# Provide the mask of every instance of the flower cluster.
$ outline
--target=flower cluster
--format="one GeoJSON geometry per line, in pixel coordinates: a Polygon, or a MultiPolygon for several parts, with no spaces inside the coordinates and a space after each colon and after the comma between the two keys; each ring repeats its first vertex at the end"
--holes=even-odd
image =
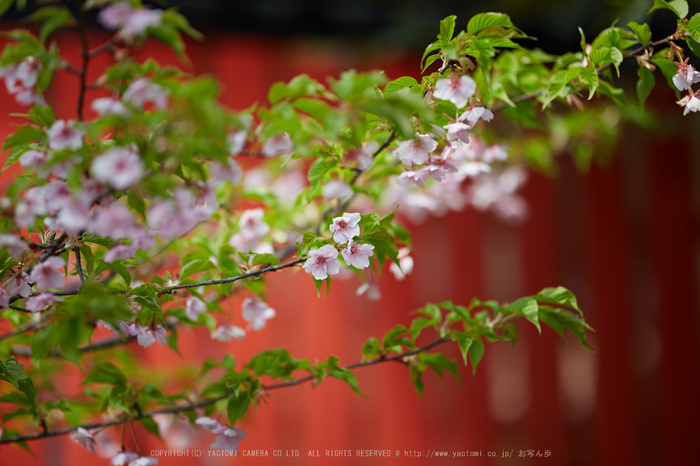
{"type": "Polygon", "coordinates": [[[246,439],[246,436],[243,430],[237,427],[232,428],[222,424],[217,420],[210,417],[198,417],[195,422],[196,424],[201,426],[206,430],[217,435],[214,443],[210,445],[210,448],[224,450],[236,450],[238,447],[241,439],[246,439]]]}
{"type": "Polygon", "coordinates": [[[270,231],[270,226],[266,222],[262,221],[265,213],[262,208],[245,210],[242,214],[238,222],[239,231],[229,238],[229,245],[244,253],[251,251],[256,254],[265,253],[272,253],[273,249],[270,243],[261,241],[270,231]]]}
{"type": "Polygon", "coordinates": [[[688,94],[676,103],[685,108],[683,115],[687,115],[690,111],[695,112],[700,111],[700,90],[694,91],[691,88],[692,85],[700,82],[700,72],[696,71],[694,67],[688,63],[689,59],[688,57],[684,61],[674,62],[678,68],[678,72],[674,75],[673,80],[674,85],[681,91],[688,90],[688,94]]]}
{"type": "Polygon", "coordinates": [[[46,105],[45,100],[37,94],[35,89],[41,68],[41,64],[37,57],[31,56],[19,62],[5,66],[0,69],[0,78],[4,79],[7,90],[10,95],[13,95],[18,104],[28,106],[36,104],[46,105]]]}
{"type": "Polygon", "coordinates": [[[153,10],[142,8],[134,8],[126,2],[111,3],[98,14],[98,20],[106,29],[113,30],[118,30],[118,37],[125,39],[131,39],[141,36],[147,29],[160,26],[162,22],[162,10],[157,9],[153,10]]]}

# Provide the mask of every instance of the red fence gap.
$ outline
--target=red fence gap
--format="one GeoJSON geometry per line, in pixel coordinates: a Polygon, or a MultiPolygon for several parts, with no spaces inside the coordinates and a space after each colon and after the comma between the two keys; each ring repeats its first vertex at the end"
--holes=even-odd
{"type": "MultiPolygon", "coordinates": [[[[570,161],[562,160],[560,177],[553,180],[533,173],[523,191],[532,211],[529,220],[515,229],[469,209],[430,220],[414,228],[416,270],[407,280],[398,282],[386,270],[379,283],[383,299],[377,303],[355,296],[358,280],[334,280],[328,297],[320,299],[307,275],[290,269],[270,277],[269,302],[278,313],[263,332],[251,332],[244,340],[218,344],[204,331],[182,331],[179,341],[183,360],[200,364],[205,357],[232,354],[241,365],[257,352],[268,347],[287,347],[293,356],[318,361],[335,353],[345,364],[360,360],[362,343],[387,331],[393,324],[410,322],[410,312],[430,301],[450,300],[467,305],[473,297],[504,300],[561,284],[573,290],[597,332],[591,339],[598,354],[585,353],[570,334],[567,346],[547,327],[540,336],[532,325],[519,325],[520,339],[513,350],[488,344],[486,356],[474,377],[469,366],[460,368],[461,381],[425,374],[425,394],[419,398],[410,384],[408,370],[398,363],[359,369],[356,376],[367,399],[355,395],[343,382],[332,380],[273,391],[237,424],[247,432],[237,459],[208,458],[213,435],[200,429],[186,432],[194,438],[184,449],[202,449],[203,458],[159,458],[162,465],[232,464],[242,461],[258,465],[299,464],[447,464],[448,459],[404,457],[405,452],[448,452],[450,464],[487,465],[619,465],[694,464],[696,453],[691,450],[700,416],[700,372],[695,254],[698,228],[693,205],[693,187],[698,181],[691,164],[690,126],[670,138],[656,140],[648,133],[634,132],[634,140],[620,143],[620,153],[631,144],[640,154],[619,153],[608,168],[594,168],[586,176],[575,171],[570,161]],[[392,458],[356,458],[358,450],[391,450],[392,458]],[[552,452],[549,458],[521,457],[528,450],[552,452]],[[268,457],[242,458],[243,452],[267,451],[268,457]],[[482,451],[482,457],[458,457],[469,451],[482,451]],[[517,381],[504,388],[503,380],[517,381]],[[503,408],[513,405],[510,415],[503,408]]],[[[265,100],[269,85],[303,72],[323,81],[352,66],[361,70],[384,68],[391,79],[404,75],[418,76],[418,57],[397,52],[393,57],[346,55],[317,43],[217,34],[200,43],[188,44],[195,72],[215,74],[222,82],[222,102],[237,110],[265,100]]],[[[0,448],[0,464],[46,465],[105,464],[65,437],[29,442],[35,457],[12,445],[0,448]]],[[[78,82],[76,77],[59,71],[49,98],[59,118],[74,118],[78,82]]],[[[182,360],[167,348],[135,348],[146,367],[180,364],[182,360]]],[[[6,137],[18,120],[6,114],[25,110],[0,91],[0,134],[6,137]]],[[[149,43],[138,57],[154,56],[160,64],[179,64],[165,46],[149,43]]],[[[73,65],[79,63],[77,35],[62,34],[58,44],[73,65]]],[[[175,449],[138,428],[139,444],[146,455],[153,449],[175,449]]],[[[81,375],[75,369],[62,377],[66,393],[80,391],[81,375]]],[[[239,317],[241,297],[233,297],[223,306],[239,317]]],[[[0,178],[0,193],[12,182],[13,167],[0,178]]],[[[95,80],[105,62],[93,62],[88,80],[95,80]]],[[[458,349],[443,345],[442,350],[461,361],[458,349]]],[[[108,38],[96,31],[90,39],[95,46],[108,38]]],[[[122,431],[112,427],[117,442],[122,431]]]]}

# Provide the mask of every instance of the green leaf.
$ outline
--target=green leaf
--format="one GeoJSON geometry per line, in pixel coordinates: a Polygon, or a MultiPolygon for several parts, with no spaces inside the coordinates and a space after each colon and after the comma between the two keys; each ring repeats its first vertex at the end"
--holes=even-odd
{"type": "Polygon", "coordinates": [[[124,280],[127,286],[130,286],[131,282],[131,277],[130,273],[121,260],[116,260],[110,264],[111,268],[121,276],[124,280]]]}
{"type": "Polygon", "coordinates": [[[11,6],[14,2],[14,0],[0,0],[0,16],[2,16],[11,6]]]}
{"type": "Polygon", "coordinates": [[[577,300],[574,294],[566,288],[559,286],[560,287],[546,288],[536,295],[535,299],[540,306],[546,306],[550,303],[557,304],[578,312],[583,317],[583,313],[578,306],[577,300]]]}
{"type": "Polygon", "coordinates": [[[398,265],[398,248],[395,243],[393,237],[384,231],[379,231],[359,238],[365,243],[369,243],[375,247],[374,252],[381,265],[387,257],[389,258],[398,265]]]}
{"type": "Polygon", "coordinates": [[[597,70],[593,67],[588,68],[582,67],[578,67],[578,76],[580,81],[588,86],[589,94],[588,100],[592,99],[595,93],[598,86],[599,80],[597,70]]]}
{"type": "Polygon", "coordinates": [[[467,27],[467,32],[471,34],[475,34],[485,29],[496,27],[512,28],[514,27],[508,15],[500,13],[495,13],[491,12],[489,13],[482,13],[476,15],[469,20],[467,27]]]}
{"type": "Polygon", "coordinates": [[[633,21],[628,23],[628,27],[633,31],[637,39],[641,45],[646,46],[651,40],[652,36],[650,28],[647,23],[641,24],[641,25],[633,21]]]}
{"type": "Polygon", "coordinates": [[[280,81],[273,83],[268,92],[268,100],[270,104],[274,104],[283,99],[288,95],[289,91],[286,83],[280,81]]]}
{"type": "Polygon", "coordinates": [[[274,254],[265,253],[261,254],[254,254],[252,264],[255,265],[263,264],[274,265],[279,265],[280,263],[279,259],[274,254]]]}
{"type": "Polygon", "coordinates": [[[700,42],[700,13],[697,13],[691,17],[687,24],[683,24],[683,23],[679,21],[679,26],[689,33],[696,42],[700,42]]]}
{"type": "Polygon", "coordinates": [[[440,22],[440,36],[443,40],[447,41],[451,40],[454,33],[456,17],[455,15],[451,15],[446,18],[440,22]]]}
{"type": "Polygon", "coordinates": [[[569,93],[567,89],[569,82],[567,78],[567,71],[561,70],[556,72],[551,76],[548,88],[544,95],[543,104],[543,110],[556,98],[565,96],[569,93]]]}
{"type": "Polygon", "coordinates": [[[143,417],[138,419],[138,422],[144,426],[148,432],[157,437],[160,438],[160,431],[157,423],[150,417],[143,417]]]}
{"type": "Polygon", "coordinates": [[[39,39],[41,43],[45,43],[46,40],[52,33],[61,28],[73,26],[77,24],[70,10],[65,7],[48,6],[39,9],[31,15],[27,17],[24,21],[29,22],[44,22],[39,35],[39,39]]]}
{"type": "Polygon", "coordinates": [[[25,125],[6,138],[3,146],[3,150],[12,147],[22,145],[45,138],[46,135],[43,129],[33,125],[25,125]]]}
{"type": "Polygon", "coordinates": [[[309,197],[310,199],[315,196],[316,192],[320,186],[321,180],[326,173],[337,165],[337,161],[335,158],[325,157],[318,157],[310,167],[307,175],[310,184],[309,193],[309,197]]]}
{"type": "Polygon", "coordinates": [[[384,89],[384,93],[385,97],[389,97],[396,92],[407,87],[410,87],[418,84],[415,78],[407,76],[404,76],[392,81],[387,83],[384,89]]]}
{"type": "Polygon", "coordinates": [[[624,58],[622,52],[616,47],[604,47],[592,50],[590,54],[591,61],[597,66],[601,66],[612,63],[616,70],[618,78],[620,75],[619,70],[619,66],[622,62],[624,58]]]}
{"type": "Polygon", "coordinates": [[[679,91],[673,82],[673,78],[678,71],[678,67],[670,60],[664,57],[656,56],[651,60],[653,64],[657,66],[661,71],[664,77],[665,77],[670,88],[674,90],[678,99],[680,99],[680,95],[679,91]]]}
{"type": "Polygon", "coordinates": [[[318,366],[319,368],[324,369],[328,376],[341,380],[347,383],[354,392],[361,396],[366,398],[366,396],[360,391],[358,383],[354,373],[350,370],[345,368],[339,367],[339,358],[332,356],[318,366]]]}
{"type": "Polygon", "coordinates": [[[212,262],[208,260],[203,260],[197,259],[189,262],[183,265],[180,271],[180,276],[181,280],[191,275],[202,272],[211,270],[217,268],[212,262]]]}
{"type": "Polygon", "coordinates": [[[484,343],[480,337],[474,339],[471,345],[468,350],[469,358],[471,362],[472,366],[473,374],[475,374],[478,365],[484,356],[485,350],[484,343]]]}
{"type": "Polygon", "coordinates": [[[227,412],[229,419],[232,425],[237,420],[242,418],[245,415],[252,400],[248,391],[240,391],[228,397],[227,412]]]}
{"type": "Polygon", "coordinates": [[[453,374],[459,380],[459,374],[456,361],[450,359],[440,353],[419,353],[418,357],[421,362],[424,363],[434,371],[438,376],[442,377],[444,369],[453,374]]]}
{"type": "Polygon", "coordinates": [[[92,369],[86,378],[81,384],[94,383],[104,383],[114,385],[125,385],[127,381],[127,378],[121,370],[113,364],[106,361],[99,361],[92,369]]]}
{"type": "Polygon", "coordinates": [[[644,104],[653,89],[655,84],[655,80],[654,75],[652,71],[644,67],[638,67],[638,73],[639,79],[637,83],[636,88],[640,106],[643,110],[644,104]]]}
{"type": "Polygon", "coordinates": [[[322,121],[331,110],[331,107],[326,103],[319,99],[302,97],[296,99],[292,102],[292,106],[298,110],[306,113],[317,120],[322,121]]]}
{"type": "Polygon", "coordinates": [[[700,42],[697,41],[691,37],[687,37],[686,40],[687,45],[688,45],[691,50],[696,56],[696,57],[700,57],[700,42]]]}
{"type": "Polygon", "coordinates": [[[674,0],[670,2],[667,2],[663,0],[655,0],[654,4],[647,14],[649,14],[658,9],[668,9],[672,11],[681,19],[685,18],[687,15],[689,10],[687,0],[674,0]]]}
{"type": "Polygon", "coordinates": [[[533,297],[524,297],[512,302],[507,308],[507,310],[512,311],[524,316],[529,321],[535,325],[539,333],[541,333],[541,329],[538,318],[538,303],[533,297]]]}
{"type": "Polygon", "coordinates": [[[452,335],[452,340],[457,340],[459,348],[462,354],[465,366],[467,362],[468,353],[472,344],[474,340],[471,334],[458,331],[454,331],[452,335]]]}

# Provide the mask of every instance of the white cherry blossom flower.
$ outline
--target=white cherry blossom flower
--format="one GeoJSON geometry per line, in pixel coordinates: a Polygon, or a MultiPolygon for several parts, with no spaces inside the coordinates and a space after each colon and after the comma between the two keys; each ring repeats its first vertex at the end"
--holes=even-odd
{"type": "Polygon", "coordinates": [[[36,284],[38,290],[55,289],[62,287],[64,284],[65,278],[63,272],[59,270],[65,266],[65,261],[62,257],[48,257],[44,262],[43,262],[34,266],[29,276],[29,282],[36,284]]]}
{"type": "Polygon", "coordinates": [[[672,79],[674,84],[679,90],[684,91],[694,84],[700,82],[700,72],[696,71],[693,66],[688,63],[689,57],[683,62],[674,62],[679,69],[672,79]]]}
{"type": "Polygon", "coordinates": [[[196,297],[192,296],[187,299],[186,304],[186,308],[185,312],[188,318],[194,321],[198,321],[198,315],[202,313],[206,312],[207,308],[206,304],[200,299],[196,297]]]}
{"type": "Polygon", "coordinates": [[[237,339],[239,340],[245,337],[246,333],[244,329],[230,324],[224,324],[217,327],[211,334],[212,339],[224,342],[230,341],[232,339],[237,339]]]}
{"type": "Polygon", "coordinates": [[[41,312],[43,311],[54,302],[58,302],[64,299],[55,295],[51,293],[42,293],[37,296],[29,298],[26,302],[25,307],[29,310],[33,312],[41,312]]]}
{"type": "Polygon", "coordinates": [[[25,242],[17,236],[10,234],[0,233],[0,248],[7,248],[9,251],[11,256],[16,259],[19,259],[24,251],[27,251],[29,248],[25,242]]]}
{"type": "Polygon", "coordinates": [[[353,191],[348,184],[342,181],[336,179],[332,179],[325,183],[321,189],[321,193],[324,198],[328,200],[335,198],[339,199],[343,199],[353,194],[353,191]]]}
{"type": "Polygon", "coordinates": [[[115,2],[117,3],[112,3],[99,12],[97,17],[98,21],[107,29],[112,30],[116,30],[125,25],[133,9],[130,5],[124,2],[115,2]]]}
{"type": "Polygon", "coordinates": [[[477,123],[480,118],[486,121],[490,121],[493,119],[494,115],[491,110],[488,109],[483,106],[473,106],[467,110],[459,116],[458,121],[462,122],[466,120],[469,126],[472,127],[477,123]]]}
{"type": "Polygon", "coordinates": [[[690,94],[682,98],[682,99],[676,103],[684,107],[684,111],[683,115],[685,116],[690,112],[696,112],[700,110],[700,99],[698,98],[698,94],[694,94],[691,90],[690,94]]]}
{"type": "Polygon", "coordinates": [[[354,243],[351,239],[347,245],[346,249],[342,249],[341,253],[347,264],[359,269],[363,269],[369,266],[369,259],[373,254],[374,245],[354,243]]]}
{"type": "Polygon", "coordinates": [[[29,277],[28,273],[23,272],[19,274],[8,280],[5,276],[1,280],[0,278],[0,283],[5,283],[5,289],[10,296],[18,295],[25,298],[32,294],[32,289],[27,281],[29,277]]]}
{"type": "Polygon", "coordinates": [[[56,150],[70,149],[77,152],[83,145],[84,130],[75,128],[72,120],[57,120],[52,125],[47,132],[49,140],[49,149],[56,150]]]}
{"type": "Polygon", "coordinates": [[[77,431],[72,434],[70,438],[74,440],[94,454],[96,454],[95,447],[95,440],[91,433],[87,430],[81,427],[78,427],[77,431]]]}
{"type": "Polygon", "coordinates": [[[132,82],[123,95],[123,100],[131,104],[138,109],[142,109],[147,102],[153,102],[157,108],[163,109],[167,107],[169,94],[167,90],[156,84],[150,82],[149,78],[141,78],[132,82]]]}
{"type": "Polygon", "coordinates": [[[131,147],[115,147],[94,159],[91,166],[91,172],[94,177],[107,184],[115,189],[122,190],[141,180],[144,175],[144,167],[142,159],[136,151],[131,147]]]}
{"type": "MultiPolygon", "coordinates": [[[[330,230],[333,234],[333,239],[338,243],[342,244],[346,243],[356,236],[360,235],[360,228],[358,224],[361,218],[361,213],[345,213],[340,217],[334,218],[330,226],[330,230]]],[[[337,250],[336,252],[336,258],[337,256],[337,250]]]]}
{"type": "Polygon", "coordinates": [[[250,209],[243,212],[240,218],[238,225],[242,233],[253,238],[260,238],[266,235],[270,230],[270,226],[266,223],[262,221],[265,211],[261,208],[257,208],[255,209],[250,209]]]}
{"type": "Polygon", "coordinates": [[[463,108],[467,104],[470,97],[474,95],[476,88],[476,84],[474,80],[468,76],[459,77],[455,74],[450,78],[438,80],[435,84],[435,90],[432,94],[438,99],[451,101],[458,108],[463,108]]]}
{"type": "Polygon", "coordinates": [[[437,142],[427,135],[416,133],[416,138],[400,142],[396,150],[396,153],[403,164],[407,166],[414,164],[422,164],[426,162],[430,153],[434,151],[437,147],[437,142]]]}
{"type": "Polygon", "coordinates": [[[508,157],[507,153],[501,144],[495,144],[483,150],[482,156],[482,160],[486,163],[492,163],[495,161],[506,161],[508,157]]]}
{"type": "Polygon", "coordinates": [[[160,26],[162,22],[162,10],[156,9],[139,8],[133,10],[128,16],[124,25],[119,34],[122,38],[130,38],[139,36],[144,33],[147,29],[160,26]]]}
{"type": "Polygon", "coordinates": [[[356,295],[359,296],[366,294],[367,298],[371,301],[377,301],[381,298],[381,294],[379,288],[374,280],[369,280],[362,284],[356,291],[356,295]]]}
{"type": "Polygon", "coordinates": [[[38,169],[44,165],[48,158],[48,154],[44,151],[39,151],[29,149],[31,150],[26,151],[20,156],[19,161],[22,166],[29,168],[34,168],[38,169]]]}
{"type": "Polygon", "coordinates": [[[464,123],[458,121],[444,126],[447,131],[446,136],[448,141],[460,141],[468,144],[470,141],[468,130],[472,128],[464,123]]]}
{"type": "Polygon", "coordinates": [[[116,260],[121,260],[126,259],[133,258],[138,248],[134,245],[118,244],[104,254],[103,259],[104,263],[112,263],[116,260]]]}
{"type": "Polygon", "coordinates": [[[242,304],[242,311],[243,319],[249,322],[252,329],[258,331],[265,327],[266,321],[276,316],[276,311],[273,309],[266,303],[256,297],[247,297],[242,304]]]}
{"type": "Polygon", "coordinates": [[[330,275],[334,275],[340,272],[340,265],[338,259],[337,261],[338,252],[333,245],[326,245],[318,249],[313,249],[309,251],[309,257],[305,262],[303,266],[306,272],[312,274],[316,280],[324,280],[330,275]]]}
{"type": "Polygon", "coordinates": [[[110,464],[114,466],[122,466],[126,464],[134,461],[139,458],[139,455],[133,452],[119,452],[111,460],[110,464]]]}
{"type": "Polygon", "coordinates": [[[128,108],[121,102],[112,98],[106,97],[96,99],[92,102],[91,107],[99,116],[110,115],[116,115],[127,119],[131,114],[128,108]]]}
{"type": "Polygon", "coordinates": [[[272,157],[293,152],[294,146],[289,134],[283,132],[283,134],[274,136],[265,141],[262,148],[262,153],[267,157],[272,157]]]}
{"type": "Polygon", "coordinates": [[[210,172],[217,181],[222,182],[229,182],[233,184],[237,184],[240,183],[243,177],[243,172],[239,164],[235,161],[233,157],[228,157],[226,163],[222,163],[217,161],[212,162],[210,169],[210,172]]]}
{"type": "Polygon", "coordinates": [[[422,188],[425,186],[425,181],[429,176],[429,171],[424,169],[420,169],[416,171],[412,170],[405,171],[396,177],[396,183],[400,186],[405,188],[413,184],[414,184],[422,188]]]}
{"type": "Polygon", "coordinates": [[[396,279],[397,280],[401,280],[405,279],[406,275],[410,274],[414,267],[414,261],[410,255],[410,249],[406,248],[400,248],[398,254],[399,265],[393,262],[390,265],[389,269],[396,279]]]}

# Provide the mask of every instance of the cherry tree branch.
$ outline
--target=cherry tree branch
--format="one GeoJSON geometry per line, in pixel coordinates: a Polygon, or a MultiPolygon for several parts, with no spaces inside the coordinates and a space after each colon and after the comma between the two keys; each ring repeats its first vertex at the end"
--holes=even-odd
{"type": "Polygon", "coordinates": [[[83,108],[84,104],[87,80],[87,70],[90,57],[88,46],[87,31],[87,21],[83,3],[82,0],[74,0],[78,11],[79,18],[78,18],[81,42],[82,67],[80,75],[80,87],[78,99],[78,105],[77,110],[78,120],[83,121],[83,108]]]}
{"type": "MultiPolygon", "coordinates": [[[[42,432],[31,434],[0,438],[0,444],[30,441],[62,435],[74,432],[81,428],[88,430],[107,427],[125,422],[148,418],[161,414],[174,414],[199,409],[227,399],[234,391],[234,389],[220,396],[185,405],[166,408],[143,412],[117,419],[52,430],[47,429],[42,432]]],[[[381,356],[372,360],[357,362],[340,368],[349,370],[376,365],[387,362],[398,361],[428,350],[451,340],[440,338],[424,346],[398,354],[390,356],[381,356]]],[[[307,376],[295,380],[269,385],[261,385],[264,392],[298,385],[315,380],[314,376],[307,376]]]]}

